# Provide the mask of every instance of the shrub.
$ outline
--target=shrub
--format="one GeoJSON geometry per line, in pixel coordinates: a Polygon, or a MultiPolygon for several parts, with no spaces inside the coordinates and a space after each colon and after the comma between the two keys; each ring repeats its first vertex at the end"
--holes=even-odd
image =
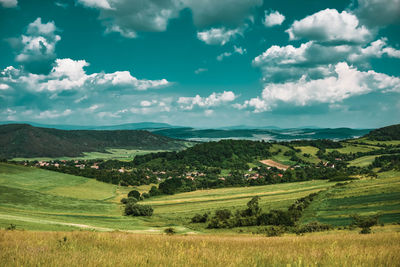
{"type": "Polygon", "coordinates": [[[164,232],[165,234],[170,235],[176,234],[176,230],[174,228],[170,227],[166,228],[165,227],[164,232]]]}
{"type": "Polygon", "coordinates": [[[317,222],[310,222],[310,223],[300,226],[295,230],[296,234],[299,234],[313,232],[318,232],[330,230],[333,228],[331,225],[317,222]]]}
{"type": "Polygon", "coordinates": [[[204,213],[203,215],[200,214],[196,214],[193,218],[192,216],[191,222],[194,223],[205,223],[207,221],[208,217],[208,213],[204,213]]]}
{"type": "Polygon", "coordinates": [[[353,225],[354,225],[359,227],[363,229],[359,232],[362,234],[367,234],[371,233],[371,231],[370,227],[371,227],[378,224],[379,215],[371,216],[365,216],[363,217],[359,215],[356,214],[351,216],[353,219],[353,225]]]}
{"type": "Polygon", "coordinates": [[[6,230],[10,230],[11,231],[16,230],[16,225],[14,224],[10,224],[6,229],[6,230]]]}
{"type": "Polygon", "coordinates": [[[152,186],[150,190],[149,189],[149,194],[150,196],[154,196],[161,195],[161,193],[159,189],[155,186],[152,186]]]}
{"type": "Polygon", "coordinates": [[[125,215],[138,216],[151,216],[153,213],[153,209],[151,206],[147,205],[141,205],[134,203],[128,202],[125,207],[125,215]]]}
{"type": "Polygon", "coordinates": [[[280,236],[285,232],[283,228],[278,226],[270,226],[272,227],[267,227],[265,230],[267,236],[270,237],[280,236]]]}
{"type": "Polygon", "coordinates": [[[128,197],[133,197],[137,199],[140,199],[140,192],[136,190],[133,190],[128,193],[128,197]]]}
{"type": "Polygon", "coordinates": [[[150,195],[147,193],[142,193],[142,197],[143,199],[148,198],[150,198],[150,195]]]}

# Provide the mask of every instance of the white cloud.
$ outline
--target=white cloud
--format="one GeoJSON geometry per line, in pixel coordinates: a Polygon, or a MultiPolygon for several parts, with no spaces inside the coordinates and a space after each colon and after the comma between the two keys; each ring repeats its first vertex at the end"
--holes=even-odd
{"type": "Polygon", "coordinates": [[[265,17],[263,21],[263,24],[267,27],[272,27],[277,25],[281,25],[285,19],[285,16],[280,13],[277,11],[271,11],[269,12],[265,11],[265,17]]]}
{"type": "Polygon", "coordinates": [[[85,6],[94,8],[107,9],[112,9],[108,1],[106,0],[78,0],[78,2],[85,6]]]}
{"type": "Polygon", "coordinates": [[[63,111],[52,110],[48,110],[40,112],[39,114],[35,116],[35,118],[40,119],[51,119],[68,116],[68,115],[72,114],[72,111],[69,109],[67,109],[63,111]]]}
{"type": "Polygon", "coordinates": [[[196,106],[200,107],[201,108],[206,108],[213,107],[228,103],[234,101],[236,98],[235,94],[231,91],[225,91],[222,93],[212,93],[210,96],[206,97],[202,97],[199,95],[194,96],[196,97],[179,97],[178,101],[177,102],[180,106],[181,109],[187,110],[191,110],[196,106]]]}
{"type": "Polygon", "coordinates": [[[234,46],[233,51],[231,52],[225,52],[217,56],[217,60],[220,61],[222,61],[224,58],[232,56],[233,54],[237,54],[242,55],[248,52],[247,51],[245,48],[234,46]]]}
{"type": "Polygon", "coordinates": [[[318,103],[334,103],[342,101],[353,96],[366,94],[375,91],[384,93],[391,92],[395,92],[400,93],[400,78],[376,72],[372,70],[363,72],[354,67],[350,66],[344,62],[334,65],[334,70],[331,75],[321,79],[311,79],[305,75],[298,81],[279,83],[274,83],[266,84],[262,93],[262,98],[254,98],[246,102],[242,105],[237,105],[236,108],[241,108],[254,107],[255,112],[260,112],[270,110],[275,107],[278,102],[290,103],[299,106],[303,106],[318,103]]]}
{"type": "Polygon", "coordinates": [[[2,7],[7,8],[12,8],[17,7],[18,3],[18,1],[16,0],[0,0],[0,5],[1,3],[2,7]]]}
{"type": "Polygon", "coordinates": [[[223,45],[235,38],[239,35],[243,35],[243,29],[239,28],[233,29],[227,29],[224,27],[220,27],[222,28],[212,28],[208,30],[200,32],[197,33],[197,35],[198,39],[204,42],[209,45],[223,45]]]}
{"type": "Polygon", "coordinates": [[[400,58],[400,50],[394,49],[394,48],[387,45],[387,40],[386,38],[382,38],[373,42],[368,46],[364,48],[358,48],[358,50],[350,55],[349,56],[349,60],[354,61],[358,61],[373,57],[380,58],[384,55],[395,58],[400,58]]]}
{"type": "Polygon", "coordinates": [[[55,92],[74,89],[77,90],[98,90],[116,87],[120,87],[137,90],[146,90],[152,88],[157,88],[164,87],[170,84],[166,79],[156,80],[136,79],[138,78],[132,76],[129,71],[119,71],[112,73],[97,73],[87,74],[83,67],[89,66],[89,63],[84,60],[74,60],[67,58],[65,59],[58,59],[55,61],[55,65],[48,75],[27,73],[21,71],[10,66],[1,72],[0,78],[0,82],[10,85],[17,84],[22,85],[27,89],[35,92],[46,91],[50,91],[55,92]]]}
{"type": "Polygon", "coordinates": [[[286,32],[289,34],[290,41],[304,38],[306,39],[327,42],[365,43],[371,39],[373,34],[364,26],[360,24],[358,18],[353,14],[343,10],[340,14],[336,9],[324,9],[299,21],[296,20],[286,32]]]}
{"type": "Polygon", "coordinates": [[[194,73],[196,74],[200,74],[200,73],[208,71],[208,69],[204,68],[199,68],[195,70],[194,73]]]}
{"type": "MultiPolygon", "coordinates": [[[[55,33],[57,29],[54,22],[52,21],[43,24],[40,17],[33,22],[28,25],[26,33],[21,36],[20,41],[23,48],[20,52],[16,57],[16,61],[22,63],[26,65],[28,69],[33,68],[30,64],[37,64],[42,68],[41,64],[45,64],[48,68],[56,57],[55,50],[56,43],[61,40],[61,37],[55,33]]],[[[37,71],[41,72],[42,70],[37,71]]]]}
{"type": "Polygon", "coordinates": [[[6,90],[10,88],[9,85],[0,83],[0,90],[6,90]]]}
{"type": "Polygon", "coordinates": [[[213,112],[215,111],[211,110],[208,109],[204,111],[204,115],[208,117],[213,115],[215,113],[213,112]]]}

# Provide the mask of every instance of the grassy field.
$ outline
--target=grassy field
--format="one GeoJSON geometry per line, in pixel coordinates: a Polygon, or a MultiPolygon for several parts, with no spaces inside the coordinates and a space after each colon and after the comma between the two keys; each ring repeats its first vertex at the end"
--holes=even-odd
{"type": "Polygon", "coordinates": [[[88,160],[95,159],[105,159],[128,160],[132,160],[135,156],[147,154],[152,153],[163,152],[166,150],[139,150],[119,149],[106,149],[107,153],[97,152],[83,152],[84,156],[80,157],[68,157],[50,158],[46,157],[32,158],[17,158],[11,159],[17,161],[36,161],[34,160],[40,161],[63,160],[67,160],[84,159],[88,160]]]}
{"type": "Polygon", "coordinates": [[[334,151],[337,151],[344,154],[354,153],[361,152],[368,152],[377,149],[379,149],[379,147],[364,145],[355,144],[347,143],[343,143],[342,142],[343,146],[342,148],[332,149],[326,149],[327,153],[334,151]]]}
{"type": "MultiPolygon", "coordinates": [[[[260,206],[265,212],[274,209],[285,209],[292,204],[295,200],[313,193],[326,189],[311,205],[306,211],[303,217],[303,222],[317,220],[335,225],[345,225],[349,223],[349,215],[353,213],[372,214],[380,211],[384,222],[400,222],[400,173],[392,172],[381,174],[378,179],[364,179],[355,181],[344,187],[332,187],[333,183],[321,180],[261,186],[205,190],[201,190],[173,195],[165,195],[146,199],[141,203],[151,205],[154,209],[153,217],[130,217],[122,216],[123,208],[119,201],[123,197],[131,190],[135,188],[142,192],[148,191],[152,185],[136,187],[123,187],[103,183],[90,179],[29,167],[5,164],[0,164],[0,228],[4,228],[13,223],[20,229],[47,230],[93,229],[101,231],[121,230],[139,232],[162,232],[165,227],[173,226],[181,233],[195,232],[212,233],[217,231],[204,229],[204,225],[189,224],[190,219],[194,214],[214,211],[220,208],[227,208],[232,210],[243,209],[248,201],[254,196],[260,196],[260,206]]],[[[224,232],[234,232],[237,230],[233,229],[224,232]]]]}
{"type": "Polygon", "coordinates": [[[380,222],[387,223],[400,222],[400,172],[392,172],[381,173],[377,179],[364,179],[353,182],[343,187],[336,187],[328,191],[321,193],[312,203],[303,216],[303,222],[309,222],[315,220],[337,226],[349,224],[351,221],[350,214],[370,215],[381,214],[380,218],[380,222]]]}
{"type": "Polygon", "coordinates": [[[396,232],[365,235],[354,233],[337,232],[333,234],[317,234],[302,236],[269,237],[241,235],[232,236],[198,235],[178,236],[156,235],[130,234],[117,232],[107,233],[79,232],[53,232],[49,233],[39,232],[7,231],[2,230],[0,234],[0,261],[4,267],[13,266],[341,266],[400,266],[400,233],[396,232]]]}
{"type": "Polygon", "coordinates": [[[116,229],[125,230],[161,232],[167,226],[175,226],[181,232],[188,232],[193,231],[187,228],[190,218],[196,213],[211,211],[222,207],[235,209],[244,207],[251,198],[257,195],[261,197],[260,205],[264,209],[284,209],[293,203],[296,199],[326,188],[333,184],[325,181],[313,181],[241,188],[228,188],[209,190],[201,190],[169,196],[160,196],[143,201],[143,203],[153,205],[155,212],[151,218],[135,218],[122,216],[123,207],[118,201],[134,188],[144,192],[149,190],[151,185],[136,187],[124,187],[98,182],[94,180],[30,167],[5,164],[0,164],[0,227],[4,228],[13,223],[19,228],[42,230],[52,230],[56,227],[71,229],[71,227],[88,228],[107,231],[116,229]]]}
{"type": "Polygon", "coordinates": [[[307,162],[314,163],[314,164],[319,162],[321,161],[316,155],[319,149],[315,147],[311,146],[300,146],[295,148],[301,150],[301,153],[296,153],[297,156],[301,159],[307,162]],[[302,154],[306,154],[305,153],[310,155],[310,157],[306,157],[302,154]]]}
{"type": "Polygon", "coordinates": [[[366,156],[354,159],[355,160],[349,161],[349,165],[351,166],[366,167],[372,163],[376,157],[381,156],[379,155],[369,155],[371,156],[366,156]]]}

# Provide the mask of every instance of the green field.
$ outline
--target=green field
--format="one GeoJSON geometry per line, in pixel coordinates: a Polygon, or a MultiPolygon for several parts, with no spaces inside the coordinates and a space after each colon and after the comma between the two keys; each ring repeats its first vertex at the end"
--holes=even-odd
{"type": "Polygon", "coordinates": [[[337,151],[344,154],[354,153],[361,152],[369,152],[376,149],[379,149],[379,147],[364,145],[355,144],[347,143],[342,143],[343,147],[342,148],[330,149],[326,149],[327,153],[334,151],[337,151]]]}
{"type": "MultiPolygon", "coordinates": [[[[332,187],[333,183],[322,180],[249,187],[213,189],[209,190],[201,190],[173,195],[164,195],[144,200],[143,203],[153,206],[154,212],[153,217],[130,217],[122,216],[123,206],[118,201],[134,188],[144,192],[148,191],[152,185],[136,187],[124,187],[98,182],[94,180],[35,168],[1,163],[0,168],[0,227],[4,228],[11,224],[16,224],[18,228],[37,230],[68,230],[80,228],[104,231],[120,230],[157,233],[162,231],[165,227],[172,226],[182,233],[193,232],[215,232],[198,225],[194,225],[189,223],[191,217],[197,213],[211,212],[220,208],[228,208],[232,210],[243,209],[248,201],[254,196],[260,196],[260,207],[265,211],[272,209],[285,209],[297,199],[328,188],[312,204],[303,217],[303,222],[318,220],[336,225],[348,225],[350,213],[368,214],[382,211],[384,222],[396,222],[400,220],[400,174],[395,172],[381,174],[378,179],[364,179],[355,181],[344,187],[332,187]]],[[[228,231],[237,231],[233,229],[228,231]]]]}
{"type": "Polygon", "coordinates": [[[147,154],[151,153],[164,152],[167,150],[141,150],[133,149],[135,150],[125,149],[118,149],[114,148],[112,149],[107,149],[105,153],[99,152],[83,152],[84,156],[78,157],[64,157],[50,158],[46,157],[26,158],[14,158],[11,160],[18,161],[36,161],[34,160],[40,161],[63,160],[77,160],[84,159],[88,160],[95,159],[103,159],[110,160],[108,159],[123,160],[132,160],[135,156],[147,154]]]}
{"type": "Polygon", "coordinates": [[[336,187],[319,195],[306,211],[303,218],[303,222],[308,222],[314,220],[335,225],[344,225],[349,224],[351,220],[349,216],[353,214],[368,215],[380,214],[380,221],[386,223],[400,222],[400,173],[391,171],[392,172],[380,173],[377,179],[364,179],[350,183],[343,187],[336,187]]]}

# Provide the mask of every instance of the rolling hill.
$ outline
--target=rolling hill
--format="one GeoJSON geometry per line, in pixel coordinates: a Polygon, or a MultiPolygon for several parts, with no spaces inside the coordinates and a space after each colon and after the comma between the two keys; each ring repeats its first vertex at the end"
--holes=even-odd
{"type": "Polygon", "coordinates": [[[65,156],[70,157],[79,156],[86,152],[105,152],[105,148],[119,148],[151,150],[177,150],[185,148],[185,142],[154,134],[147,131],[139,130],[116,130],[112,131],[100,130],[62,130],[36,127],[25,124],[10,124],[0,126],[0,157],[10,158],[21,157],[58,157],[65,156]]]}

